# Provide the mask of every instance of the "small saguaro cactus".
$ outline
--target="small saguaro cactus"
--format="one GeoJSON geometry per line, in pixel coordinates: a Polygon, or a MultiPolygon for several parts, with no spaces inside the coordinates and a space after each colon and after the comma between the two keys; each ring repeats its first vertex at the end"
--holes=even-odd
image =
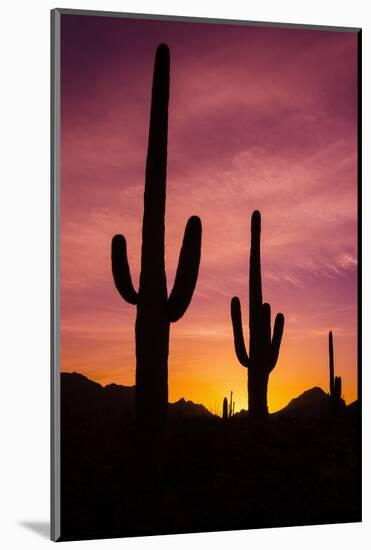
{"type": "Polygon", "coordinates": [[[334,357],[333,336],[332,331],[329,331],[329,362],[330,382],[329,386],[330,392],[330,397],[334,400],[339,401],[341,400],[342,382],[341,377],[334,376],[334,357]]]}
{"type": "Polygon", "coordinates": [[[230,394],[229,411],[229,417],[232,417],[232,412],[233,404],[232,399],[233,395],[233,391],[231,391],[230,394]]]}
{"type": "Polygon", "coordinates": [[[235,351],[240,364],[248,369],[248,403],[249,419],[254,420],[264,419],[268,416],[267,397],[267,391],[269,375],[277,363],[282,337],[284,325],[284,316],[280,313],[276,315],[272,337],[271,332],[271,316],[270,305],[262,301],[262,290],[260,250],[261,217],[259,211],[254,211],[251,220],[251,239],[249,285],[249,326],[250,336],[249,355],[246,350],[243,333],[240,299],[234,296],[231,302],[231,315],[233,327],[235,351]]]}
{"type": "Polygon", "coordinates": [[[168,358],[170,323],[179,320],[185,312],[191,300],[197,280],[201,253],[201,220],[193,215],[187,222],[182,245],[173,290],[168,298],[165,268],[165,216],[169,91],[170,71],[170,56],[168,46],[162,43],[157,49],[154,69],[147,157],[145,177],[144,208],[142,231],[141,270],[138,292],[134,289],[131,279],[125,238],[121,235],[115,235],[112,240],[112,272],[116,287],[123,299],[137,307],[135,331],[136,339],[136,385],[135,400],[136,418],[138,425],[145,428],[160,427],[166,422],[168,405],[168,358]]]}
{"type": "Polygon", "coordinates": [[[222,418],[224,421],[228,420],[228,401],[226,396],[223,400],[223,409],[222,418]]]}

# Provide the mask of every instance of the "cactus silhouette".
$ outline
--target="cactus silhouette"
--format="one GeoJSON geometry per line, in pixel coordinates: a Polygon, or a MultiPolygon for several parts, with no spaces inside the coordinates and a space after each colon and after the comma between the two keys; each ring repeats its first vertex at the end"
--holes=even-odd
{"type": "Polygon", "coordinates": [[[251,220],[251,239],[249,285],[249,326],[250,336],[249,355],[246,350],[243,333],[240,301],[238,297],[234,297],[231,302],[231,314],[234,337],[235,351],[240,364],[248,369],[248,401],[249,419],[254,420],[264,419],[268,416],[267,397],[267,391],[269,375],[277,363],[282,337],[284,325],[284,316],[280,313],[276,316],[272,337],[271,333],[271,316],[270,305],[262,302],[262,290],[260,252],[261,215],[259,211],[254,211],[251,220]]]}
{"type": "Polygon", "coordinates": [[[115,235],[112,240],[112,272],[116,287],[123,299],[137,307],[135,331],[136,337],[136,381],[135,404],[137,425],[147,428],[163,426],[167,419],[168,397],[168,361],[170,322],[175,322],[183,316],[191,300],[197,280],[201,253],[201,220],[194,215],[188,220],[185,231],[173,288],[168,297],[165,268],[165,220],[168,114],[170,71],[170,53],[167,45],[161,44],[157,49],[153,77],[150,123],[145,177],[144,210],[142,230],[141,269],[138,293],[134,289],[131,278],[125,237],[121,235],[115,235]]]}
{"type": "Polygon", "coordinates": [[[232,415],[232,409],[233,405],[232,403],[233,391],[231,391],[230,394],[229,411],[229,417],[233,416],[232,415]]]}
{"type": "Polygon", "coordinates": [[[329,360],[330,382],[330,397],[336,401],[340,401],[341,397],[342,386],[342,382],[341,377],[334,377],[334,356],[333,339],[333,335],[331,330],[329,333],[329,360]]]}
{"type": "Polygon", "coordinates": [[[224,421],[228,420],[228,401],[226,396],[223,400],[223,412],[222,417],[224,421]]]}

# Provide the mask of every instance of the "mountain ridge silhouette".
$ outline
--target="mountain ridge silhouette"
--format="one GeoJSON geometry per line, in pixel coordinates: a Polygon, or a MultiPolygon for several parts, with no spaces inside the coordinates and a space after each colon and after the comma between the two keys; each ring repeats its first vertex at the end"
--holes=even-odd
{"type": "MultiPolygon", "coordinates": [[[[113,383],[103,385],[90,379],[86,376],[77,372],[61,372],[61,386],[63,394],[62,403],[68,407],[73,399],[75,408],[85,408],[84,395],[92,400],[96,399],[101,402],[95,404],[106,409],[117,409],[116,413],[123,412],[132,420],[134,416],[135,385],[129,386],[113,383]]],[[[329,406],[329,395],[320,387],[314,386],[289,401],[287,405],[281,409],[270,414],[271,417],[287,416],[309,418],[318,418],[327,413],[329,406]]],[[[198,417],[211,418],[220,416],[213,414],[205,405],[182,398],[169,404],[169,414],[174,417],[180,417],[185,418],[198,417]]],[[[243,409],[235,413],[235,417],[247,416],[249,412],[243,409]]],[[[357,407],[357,400],[346,406],[343,400],[343,406],[350,410],[357,407]]]]}
{"type": "MultiPolygon", "coordinates": [[[[104,386],[90,379],[86,376],[80,373],[74,372],[61,372],[61,380],[62,402],[63,406],[69,406],[74,400],[74,407],[78,409],[82,407],[85,408],[84,397],[87,396],[92,401],[97,400],[96,405],[105,407],[110,404],[112,408],[116,405],[122,407],[122,412],[127,413],[131,420],[134,418],[134,410],[135,386],[127,386],[114,383],[110,383],[104,386]]],[[[169,414],[172,416],[180,416],[184,418],[201,416],[201,417],[212,417],[216,416],[206,408],[203,404],[196,403],[183,397],[178,400],[169,404],[169,414]]],[[[92,412],[91,407],[88,411],[92,412]]]]}

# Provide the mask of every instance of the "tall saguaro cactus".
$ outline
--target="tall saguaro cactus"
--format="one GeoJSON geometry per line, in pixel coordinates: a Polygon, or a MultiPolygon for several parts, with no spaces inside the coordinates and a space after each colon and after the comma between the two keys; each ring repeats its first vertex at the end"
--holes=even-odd
{"type": "Polygon", "coordinates": [[[166,422],[168,403],[168,361],[170,322],[175,322],[183,316],[192,298],[198,275],[201,250],[201,220],[193,215],[187,222],[180,254],[174,285],[169,297],[167,290],[165,267],[165,221],[168,115],[170,68],[170,56],[168,46],[162,43],[157,49],[154,69],[148,147],[145,177],[144,208],[142,231],[141,268],[139,290],[135,291],[131,279],[125,238],[121,235],[114,235],[112,242],[112,269],[115,286],[125,301],[138,307],[135,327],[136,341],[136,391],[135,396],[136,418],[139,425],[147,428],[160,427],[166,422]]]}
{"type": "Polygon", "coordinates": [[[341,377],[334,376],[334,356],[333,339],[333,335],[331,330],[329,333],[329,362],[330,382],[329,386],[330,392],[330,397],[336,401],[340,401],[341,397],[342,386],[342,382],[341,377]]]}
{"type": "Polygon", "coordinates": [[[233,327],[235,351],[238,359],[242,366],[248,368],[248,404],[249,416],[252,420],[263,419],[268,416],[267,397],[267,391],[269,375],[277,363],[282,337],[284,325],[284,316],[280,313],[276,315],[272,337],[271,332],[271,316],[270,305],[262,301],[262,290],[260,250],[261,217],[259,211],[254,211],[251,220],[251,240],[249,286],[249,326],[250,336],[249,355],[246,350],[243,333],[240,301],[238,297],[234,297],[231,302],[231,314],[233,327]]]}

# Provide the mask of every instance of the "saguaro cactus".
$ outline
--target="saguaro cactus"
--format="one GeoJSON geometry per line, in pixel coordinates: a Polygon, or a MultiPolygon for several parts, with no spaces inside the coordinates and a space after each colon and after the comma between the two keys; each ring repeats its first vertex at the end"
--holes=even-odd
{"type": "Polygon", "coordinates": [[[329,385],[330,395],[333,395],[334,389],[334,364],[333,343],[333,335],[331,330],[329,333],[329,370],[330,378],[329,385]]]}
{"type": "Polygon", "coordinates": [[[114,281],[118,291],[126,302],[137,306],[137,313],[135,329],[136,339],[136,390],[135,397],[136,417],[138,424],[144,427],[160,427],[166,422],[168,403],[168,358],[170,323],[179,320],[185,312],[191,300],[198,276],[201,248],[201,220],[193,215],[187,222],[173,288],[168,298],[165,268],[165,217],[168,117],[170,69],[170,56],[168,46],[162,43],[157,49],[154,69],[148,146],[145,179],[144,209],[142,232],[141,269],[138,293],[135,291],[131,279],[125,239],[123,235],[114,235],[112,242],[112,269],[114,281]]]}
{"type": "Polygon", "coordinates": [[[248,368],[248,403],[249,417],[253,420],[266,418],[268,414],[267,399],[267,391],[269,375],[277,363],[284,325],[284,316],[280,313],[276,316],[272,338],[271,333],[271,317],[270,304],[262,302],[262,290],[260,252],[261,215],[259,211],[254,211],[251,220],[251,240],[249,286],[249,324],[250,338],[249,355],[246,350],[243,333],[240,301],[238,297],[234,297],[231,302],[231,314],[233,327],[235,351],[238,359],[242,366],[248,368]]]}
{"type": "Polygon", "coordinates": [[[333,335],[331,330],[329,333],[329,362],[330,382],[329,386],[330,392],[330,397],[336,401],[340,401],[341,397],[342,386],[342,382],[341,377],[334,377],[334,358],[333,339],[333,335]]]}
{"type": "Polygon", "coordinates": [[[233,405],[232,403],[233,391],[231,391],[230,394],[229,411],[229,417],[232,417],[232,409],[233,405]]]}
{"type": "Polygon", "coordinates": [[[228,401],[226,396],[223,400],[223,410],[222,417],[224,421],[227,421],[228,419],[228,401]]]}

